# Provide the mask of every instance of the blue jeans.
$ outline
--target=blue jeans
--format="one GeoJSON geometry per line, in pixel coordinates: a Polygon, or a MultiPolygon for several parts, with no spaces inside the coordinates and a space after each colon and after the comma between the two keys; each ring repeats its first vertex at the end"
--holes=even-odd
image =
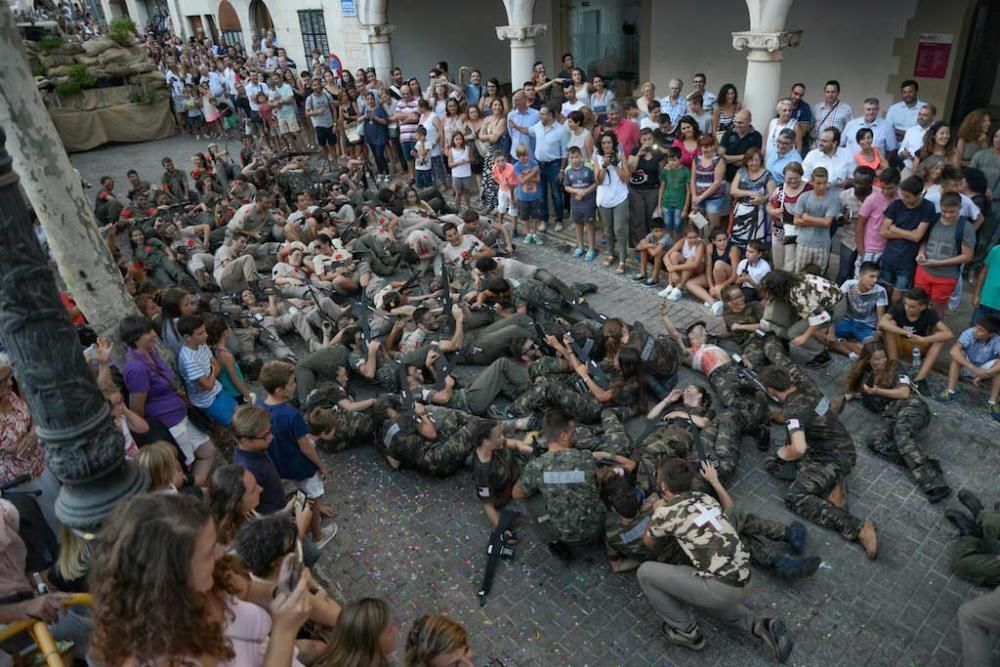
{"type": "Polygon", "coordinates": [[[415,158],[410,153],[415,149],[416,143],[415,141],[400,141],[401,153],[401,160],[404,167],[408,166],[409,162],[415,158]]]}
{"type": "Polygon", "coordinates": [[[668,234],[674,233],[678,234],[683,230],[682,209],[663,207],[661,210],[665,229],[668,234]]]}
{"type": "Polygon", "coordinates": [[[559,159],[546,162],[540,162],[540,180],[542,199],[540,222],[547,222],[549,218],[548,202],[551,198],[556,222],[561,223],[563,219],[563,203],[562,188],[559,182],[559,176],[561,164],[559,159]]]}
{"type": "Polygon", "coordinates": [[[912,285],[913,273],[913,269],[901,269],[889,266],[883,265],[880,271],[879,280],[884,285],[896,289],[907,289],[912,285]]]}

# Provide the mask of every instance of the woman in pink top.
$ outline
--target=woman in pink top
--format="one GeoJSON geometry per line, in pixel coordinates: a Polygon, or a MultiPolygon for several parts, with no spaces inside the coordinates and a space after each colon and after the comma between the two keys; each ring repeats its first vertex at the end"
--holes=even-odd
{"type": "Polygon", "coordinates": [[[855,161],[858,166],[866,166],[872,168],[876,174],[876,180],[874,184],[877,187],[879,183],[878,176],[886,166],[885,161],[878,147],[873,145],[873,131],[869,128],[860,128],[856,134],[856,140],[861,149],[855,155],[855,161]]]}
{"type": "Polygon", "coordinates": [[[693,161],[698,152],[698,140],[700,136],[700,131],[697,123],[691,116],[685,115],[678,120],[678,137],[674,140],[672,145],[681,151],[681,161],[684,166],[690,169],[693,161]]]}

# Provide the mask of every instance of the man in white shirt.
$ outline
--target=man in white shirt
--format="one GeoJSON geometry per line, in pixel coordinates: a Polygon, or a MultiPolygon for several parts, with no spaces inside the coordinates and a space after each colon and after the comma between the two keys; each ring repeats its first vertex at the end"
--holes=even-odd
{"type": "Polygon", "coordinates": [[[639,126],[640,130],[645,129],[656,130],[660,128],[661,109],[659,101],[654,100],[647,105],[648,112],[647,116],[639,121],[639,126]]]}
{"type": "Polygon", "coordinates": [[[826,169],[831,187],[841,188],[846,186],[851,173],[851,169],[854,164],[853,156],[848,154],[846,150],[840,148],[840,131],[835,127],[828,127],[820,133],[818,143],[819,147],[809,152],[803,161],[804,177],[807,181],[811,180],[813,170],[821,166],[826,169]]]}
{"type": "Polygon", "coordinates": [[[871,129],[873,133],[873,146],[881,151],[884,160],[888,158],[889,153],[896,150],[897,144],[895,133],[890,122],[878,116],[880,108],[880,104],[877,98],[871,97],[864,100],[864,115],[858,118],[854,118],[847,122],[843,131],[841,141],[841,146],[846,148],[849,155],[854,156],[860,149],[856,136],[858,131],[863,128],[871,129]]]}
{"type": "Polygon", "coordinates": [[[565,124],[566,120],[571,112],[579,110],[586,106],[586,103],[577,99],[575,87],[571,81],[563,85],[563,102],[560,109],[561,122],[565,124]]]}
{"type": "Polygon", "coordinates": [[[259,106],[256,99],[258,94],[262,92],[270,98],[271,90],[267,84],[261,81],[261,74],[255,71],[250,73],[250,81],[245,87],[250,108],[254,116],[254,121],[259,124],[260,120],[258,114],[259,106]]]}
{"type": "Polygon", "coordinates": [[[923,145],[924,136],[929,127],[934,123],[936,115],[936,106],[925,102],[918,111],[916,124],[908,128],[905,132],[899,147],[898,157],[902,158],[907,169],[913,169],[913,158],[923,145]]]}
{"type": "Polygon", "coordinates": [[[901,85],[901,101],[891,105],[886,112],[886,119],[892,126],[898,140],[902,140],[907,129],[916,124],[918,113],[925,103],[917,98],[919,86],[915,80],[904,80],[901,85]]]}

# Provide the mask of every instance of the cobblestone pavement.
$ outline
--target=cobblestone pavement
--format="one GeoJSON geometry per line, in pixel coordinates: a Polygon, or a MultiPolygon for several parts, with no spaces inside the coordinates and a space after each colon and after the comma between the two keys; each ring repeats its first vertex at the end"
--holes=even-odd
{"type": "MultiPolygon", "coordinates": [[[[658,632],[659,623],[631,575],[610,573],[602,549],[590,549],[568,566],[552,557],[530,528],[523,528],[515,560],[500,565],[488,603],[481,609],[476,596],[485,563],[488,522],[476,503],[470,476],[466,471],[444,481],[388,469],[372,449],[360,448],[329,457],[328,501],[337,507],[340,532],[317,567],[341,597],[380,596],[389,601],[405,627],[421,613],[443,612],[462,622],[469,631],[480,665],[494,658],[508,666],[703,665],[761,665],[773,663],[748,637],[705,620],[707,647],[697,654],[667,645],[658,632]]],[[[845,665],[958,665],[960,648],[955,611],[963,601],[983,592],[950,575],[949,554],[953,532],[942,511],[958,504],[954,496],[940,506],[930,506],[903,470],[876,458],[861,447],[849,487],[852,513],[875,520],[879,533],[879,560],[870,563],[859,547],[809,523],[808,553],[821,555],[824,564],[814,577],[788,584],[755,568],[749,606],[759,614],[781,617],[797,642],[789,664],[808,666],[845,665]]],[[[952,489],[970,488],[991,503],[997,498],[999,426],[987,417],[981,398],[965,395],[962,401],[944,405],[931,401],[934,418],[923,440],[930,454],[941,459],[952,489]]],[[[552,245],[518,248],[519,256],[566,279],[595,282],[600,288],[590,301],[597,309],[661,332],[655,291],[569,256],[563,248],[552,245]]],[[[162,155],[172,154],[182,166],[193,142],[175,140],[91,152],[73,158],[88,179],[109,171],[124,184],[124,169],[138,162],[146,179],[159,175],[153,166],[162,155]]],[[[784,484],[762,470],[763,454],[746,444],[731,492],[740,507],[788,522],[794,517],[783,505],[784,484]]],[[[722,325],[701,306],[684,300],[671,305],[671,314],[680,328],[698,318],[722,325]]],[[[832,397],[848,364],[839,358],[814,376],[832,397]]],[[[859,441],[870,427],[871,415],[852,405],[842,417],[859,441]]],[[[686,370],[682,382],[695,378],[686,370]]]]}

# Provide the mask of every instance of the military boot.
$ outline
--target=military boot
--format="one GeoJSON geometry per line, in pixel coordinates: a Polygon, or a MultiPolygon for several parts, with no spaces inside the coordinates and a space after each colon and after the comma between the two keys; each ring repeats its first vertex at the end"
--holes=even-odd
{"type": "Polygon", "coordinates": [[[970,491],[965,488],[958,493],[958,501],[962,504],[969,510],[973,518],[977,519],[984,506],[980,499],[970,491]]]}
{"type": "Polygon", "coordinates": [[[959,533],[959,537],[983,537],[982,531],[972,518],[959,510],[946,510],[945,517],[955,526],[959,533]]]}

